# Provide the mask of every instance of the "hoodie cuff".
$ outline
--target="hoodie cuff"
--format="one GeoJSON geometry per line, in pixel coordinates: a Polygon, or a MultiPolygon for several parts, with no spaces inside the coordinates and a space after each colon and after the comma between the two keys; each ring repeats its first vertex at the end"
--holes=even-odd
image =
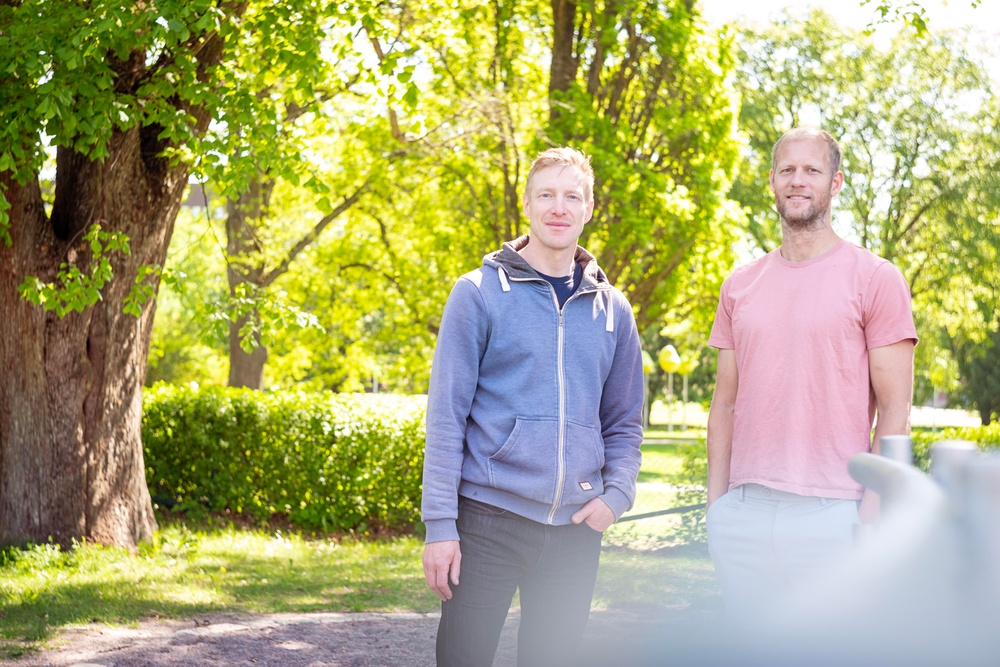
{"type": "Polygon", "coordinates": [[[426,529],[425,543],[439,542],[444,541],[459,540],[459,536],[455,519],[438,519],[424,521],[426,529]]]}
{"type": "Polygon", "coordinates": [[[625,493],[615,487],[610,487],[605,489],[604,495],[600,496],[601,500],[614,512],[617,521],[627,511],[631,508],[632,502],[625,493]]]}

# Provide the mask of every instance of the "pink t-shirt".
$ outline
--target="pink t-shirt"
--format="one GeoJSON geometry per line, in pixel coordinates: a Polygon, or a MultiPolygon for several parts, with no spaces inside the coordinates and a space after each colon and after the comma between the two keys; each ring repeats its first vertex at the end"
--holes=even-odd
{"type": "Polygon", "coordinates": [[[737,351],[738,377],[729,489],[752,482],[803,495],[859,500],[864,488],[848,475],[848,460],[856,453],[869,451],[875,404],[869,376],[868,350],[916,337],[907,282],[891,263],[849,242],[842,241],[819,257],[803,262],[787,262],[777,250],[736,270],[723,284],[709,346],[737,351]]]}

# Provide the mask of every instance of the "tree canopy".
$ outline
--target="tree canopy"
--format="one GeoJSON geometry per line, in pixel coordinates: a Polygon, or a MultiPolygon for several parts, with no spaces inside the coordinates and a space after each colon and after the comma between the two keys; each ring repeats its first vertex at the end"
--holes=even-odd
{"type": "MultiPolygon", "coordinates": [[[[727,46],[708,35],[687,3],[629,2],[590,7],[537,3],[439,5],[380,13],[377,53],[396,54],[421,87],[416,100],[387,105],[388,124],[368,123],[354,142],[314,135],[311,154],[328,166],[356,160],[341,172],[372,174],[358,199],[274,289],[302,295],[324,328],[273,339],[268,363],[279,383],[291,377],[335,387],[366,387],[376,375],[391,389],[421,390],[425,383],[439,311],[456,276],[478,265],[482,255],[526,231],[520,201],[528,165],[538,150],[556,143],[569,143],[591,154],[597,174],[597,210],[583,243],[598,251],[608,275],[631,297],[642,326],[658,330],[666,319],[707,318],[726,262],[717,249],[730,246],[726,192],[737,157],[734,94],[725,77],[733,65],[727,46]],[[332,350],[313,349],[313,343],[325,340],[332,350]],[[628,44],[610,36],[633,34],[628,44]],[[309,284],[305,295],[297,283],[309,284]]],[[[294,197],[294,209],[271,201],[267,218],[251,236],[255,245],[296,228],[295,220],[318,219],[323,212],[309,209],[308,193],[292,182],[275,183],[274,196],[294,197]]],[[[351,117],[372,119],[371,113],[359,109],[351,117]]]]}

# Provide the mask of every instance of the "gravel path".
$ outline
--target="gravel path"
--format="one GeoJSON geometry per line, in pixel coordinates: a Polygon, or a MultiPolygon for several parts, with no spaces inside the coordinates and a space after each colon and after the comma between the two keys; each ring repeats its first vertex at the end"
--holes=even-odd
{"type": "MultiPolygon", "coordinates": [[[[438,614],[311,613],[244,616],[209,615],[183,621],[167,620],[146,620],[133,627],[85,626],[67,628],[52,641],[49,649],[14,660],[0,660],[4,667],[209,667],[261,666],[288,667],[434,667],[434,643],[438,614]]],[[[678,609],[665,612],[660,607],[655,614],[632,611],[593,611],[585,642],[587,659],[577,665],[628,667],[659,664],[667,657],[662,651],[670,638],[691,644],[693,628],[705,628],[715,611],[678,609]]],[[[507,619],[494,667],[516,666],[516,629],[519,617],[516,608],[507,619]]],[[[673,656],[670,665],[698,664],[673,656]]]]}

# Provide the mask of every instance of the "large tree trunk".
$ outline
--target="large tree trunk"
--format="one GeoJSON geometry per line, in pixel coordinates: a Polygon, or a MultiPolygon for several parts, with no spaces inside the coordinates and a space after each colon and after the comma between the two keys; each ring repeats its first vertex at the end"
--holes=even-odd
{"type": "Polygon", "coordinates": [[[141,431],[142,392],[155,302],[146,302],[139,318],[123,313],[123,301],[134,283],[140,265],[163,264],[188,172],[151,157],[156,147],[145,145],[138,129],[114,136],[108,159],[98,162],[59,148],[55,204],[48,220],[37,181],[20,186],[7,180],[12,247],[0,246],[0,364],[0,544],[53,541],[67,546],[74,538],[130,546],[150,537],[156,526],[145,478],[141,431]],[[95,222],[105,231],[121,232],[129,236],[131,255],[112,254],[113,278],[96,304],[61,317],[21,298],[16,289],[26,275],[53,282],[62,262],[88,268],[92,253],[80,239],[95,222]]]}

